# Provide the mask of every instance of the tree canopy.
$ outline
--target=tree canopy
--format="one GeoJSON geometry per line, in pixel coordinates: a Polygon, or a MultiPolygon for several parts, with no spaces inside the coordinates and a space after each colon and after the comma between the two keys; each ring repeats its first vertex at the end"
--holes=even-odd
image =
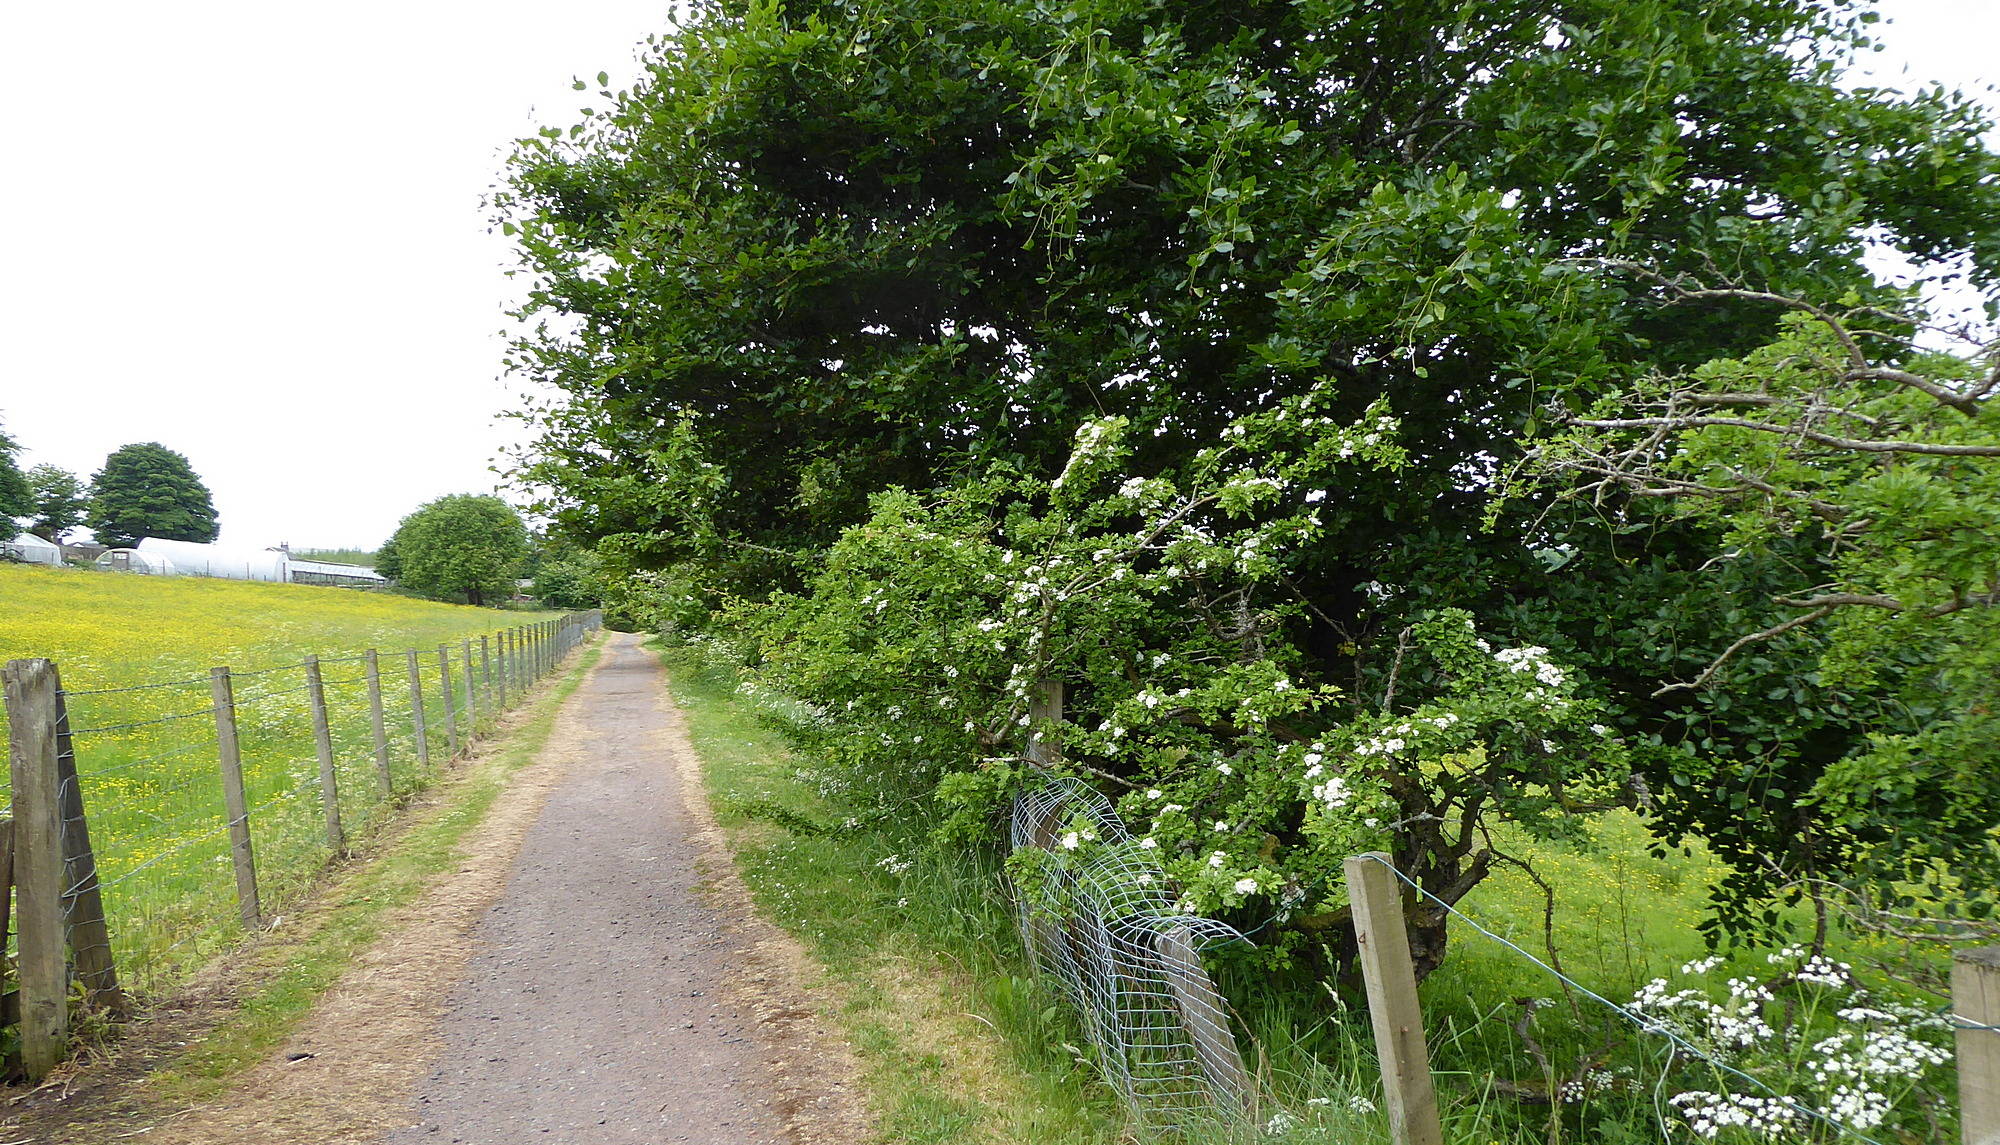
{"type": "MultiPolygon", "coordinates": [[[[510,364],[562,396],[522,412],[538,433],[519,470],[559,526],[678,598],[678,623],[722,612],[790,686],[828,705],[839,750],[887,790],[1000,800],[1030,729],[1022,689],[1064,683],[1067,764],[1115,790],[1166,791],[1184,822],[1133,806],[1184,861],[1199,903],[1306,921],[1338,915],[1337,854],[1378,845],[1447,902],[1508,857],[1486,828],[1497,813],[1551,832],[1589,808],[1643,804],[1667,837],[1699,832],[1739,865],[1734,911],[1796,878],[1852,871],[1908,818],[1838,813],[1856,763],[1939,712],[1900,701],[1923,662],[1888,663],[1868,679],[1822,675],[1823,633],[1797,625],[1685,689],[1742,636],[1783,623],[1837,560],[1803,522],[1742,548],[1730,519],[1535,495],[1494,500],[1501,481],[1561,419],[1690,371],[1769,367],[1795,299],[1843,299],[1890,314],[1907,308],[1861,262],[1869,240],[1960,265],[1981,288],[2000,275],[2000,171],[1975,104],[1942,89],[1900,94],[1841,82],[1874,14],[1849,0],[1454,0],[1209,3],[889,0],[885,3],[712,4],[654,51],[646,80],[573,128],[524,141],[498,210],[521,247],[535,325],[510,364]],[[1661,286],[1720,266],[1744,289],[1690,301],[1661,286]],[[922,709],[939,727],[889,744],[862,733],[922,709]],[[1223,894],[1202,872],[1211,851],[1229,872],[1261,889],[1223,894]]],[[[1982,848],[1975,829],[1924,839],[1944,854],[1982,848]]],[[[1441,915],[1419,950],[1441,952],[1441,915]]]]}
{"type": "Polygon", "coordinates": [[[29,531],[47,540],[60,543],[68,532],[83,525],[89,502],[86,488],[76,475],[54,465],[37,465],[26,473],[32,504],[29,531]]]}
{"type": "Polygon", "coordinates": [[[19,444],[4,432],[0,430],[0,526],[4,526],[10,518],[27,517],[33,510],[33,499],[26,477],[19,468],[16,459],[20,450],[19,444]]]}
{"type": "Polygon", "coordinates": [[[185,456],[158,443],[140,443],[123,446],[109,454],[102,468],[92,478],[85,522],[99,542],[110,547],[130,547],[146,537],[205,543],[217,539],[219,527],[211,495],[185,456]]]}
{"type": "Polygon", "coordinates": [[[517,511],[496,496],[461,493],[432,500],[402,519],[394,534],[377,554],[376,570],[405,586],[434,599],[461,599],[473,606],[510,598],[518,571],[527,551],[526,528],[517,511]]]}

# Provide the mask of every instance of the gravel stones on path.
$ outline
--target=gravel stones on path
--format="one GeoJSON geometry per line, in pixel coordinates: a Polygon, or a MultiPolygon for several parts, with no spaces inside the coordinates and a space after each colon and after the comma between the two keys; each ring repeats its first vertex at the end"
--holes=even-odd
{"type": "Polygon", "coordinates": [[[227,1093],[138,1130],[162,1145],[593,1145],[697,1143],[814,1145],[865,1141],[872,1136],[852,1081],[857,1072],[850,1046],[820,1022],[819,972],[791,937],[754,914],[702,792],[700,766],[658,660],[634,635],[606,633],[602,658],[561,708],[546,746],[509,783],[461,847],[461,862],[402,910],[266,1061],[250,1068],[227,1093]]]}
{"type": "Polygon", "coordinates": [[[572,702],[588,705],[591,739],[528,833],[506,891],[474,931],[474,951],[443,1018],[444,1053],[415,1093],[416,1124],[388,1133],[383,1145],[443,1142],[756,1143],[784,1141],[787,1116],[759,1041],[754,1003],[730,988],[747,959],[739,919],[702,886],[709,863],[683,799],[679,769],[659,751],[670,718],[658,660],[629,640],[619,640],[572,702]]]}

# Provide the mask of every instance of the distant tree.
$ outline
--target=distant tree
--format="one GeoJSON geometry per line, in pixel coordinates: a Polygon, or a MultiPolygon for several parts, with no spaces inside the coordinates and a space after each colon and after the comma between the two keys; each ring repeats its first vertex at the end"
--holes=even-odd
{"type": "Polygon", "coordinates": [[[59,544],[66,534],[84,523],[89,502],[86,488],[77,476],[62,468],[50,465],[37,465],[26,473],[26,480],[31,494],[30,533],[59,544]]]}
{"type": "MultiPolygon", "coordinates": [[[[33,507],[27,480],[18,467],[15,460],[20,448],[17,442],[0,430],[0,527],[5,525],[5,519],[28,516],[32,511],[33,507]]],[[[7,531],[3,526],[0,531],[7,531]]]]}
{"type": "Polygon", "coordinates": [[[220,532],[210,492],[183,455],[157,443],[138,443],[121,447],[108,456],[103,468],[93,477],[86,520],[99,542],[114,548],[134,546],[140,538],[151,537],[204,543],[214,541],[220,532]]]}
{"type": "Polygon", "coordinates": [[[546,606],[567,610],[582,610],[600,607],[604,604],[603,573],[601,562],[595,553],[563,540],[539,545],[535,551],[537,558],[532,572],[534,597],[546,606]]]}
{"type": "Polygon", "coordinates": [[[436,599],[462,598],[469,604],[484,605],[490,596],[508,597],[526,552],[526,527],[516,511],[495,496],[463,494],[443,497],[428,503],[403,519],[394,535],[378,553],[377,570],[413,590],[436,599]]]}
{"type": "Polygon", "coordinates": [[[394,536],[378,547],[373,567],[378,573],[393,581],[400,581],[402,573],[401,561],[394,536]]]}

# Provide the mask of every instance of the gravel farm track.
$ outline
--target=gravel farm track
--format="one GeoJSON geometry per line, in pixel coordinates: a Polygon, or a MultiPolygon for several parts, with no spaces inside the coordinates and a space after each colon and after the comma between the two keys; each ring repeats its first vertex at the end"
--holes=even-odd
{"type": "Polygon", "coordinates": [[[607,632],[603,655],[564,704],[545,747],[511,782],[466,841],[459,864],[389,922],[386,930],[267,1060],[249,1069],[221,1098],[182,1110],[150,1110],[104,1135],[156,1145],[310,1145],[723,1143],[804,1145],[868,1140],[850,1050],[818,1017],[827,1004],[809,960],[789,937],[754,915],[703,795],[700,767],[658,661],[634,636],[607,632]]]}

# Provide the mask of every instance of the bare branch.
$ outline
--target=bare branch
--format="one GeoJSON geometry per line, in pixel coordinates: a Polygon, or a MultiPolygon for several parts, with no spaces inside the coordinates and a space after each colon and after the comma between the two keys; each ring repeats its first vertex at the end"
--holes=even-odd
{"type": "Polygon", "coordinates": [[[1961,393],[1941,384],[1904,370],[1879,366],[1848,371],[1842,375],[1843,381],[1874,380],[1887,381],[1921,391],[1940,402],[1969,416],[1976,416],[1981,407],[1978,397],[1961,393]]]}
{"type": "Polygon", "coordinates": [[[1698,690],[1706,685],[1737,652],[1751,644],[1766,641],[1793,629],[1820,619],[1832,613],[1838,605],[1827,604],[1810,612],[1740,638],[1713,661],[1693,681],[1670,684],[1657,689],[1651,696],[1656,699],[1679,690],[1698,690]]]}
{"type": "Polygon", "coordinates": [[[1729,417],[1694,416],[1690,417],[1658,417],[1615,419],[1575,419],[1572,424],[1589,428],[1611,429],[1662,428],[1673,430],[1713,426],[1738,428],[1798,437],[1834,448],[1863,452],[1899,453],[1938,456],[2000,456],[2000,445],[1964,445],[1888,440],[1857,439],[1837,437],[1799,426],[1775,424],[1729,417]]]}

